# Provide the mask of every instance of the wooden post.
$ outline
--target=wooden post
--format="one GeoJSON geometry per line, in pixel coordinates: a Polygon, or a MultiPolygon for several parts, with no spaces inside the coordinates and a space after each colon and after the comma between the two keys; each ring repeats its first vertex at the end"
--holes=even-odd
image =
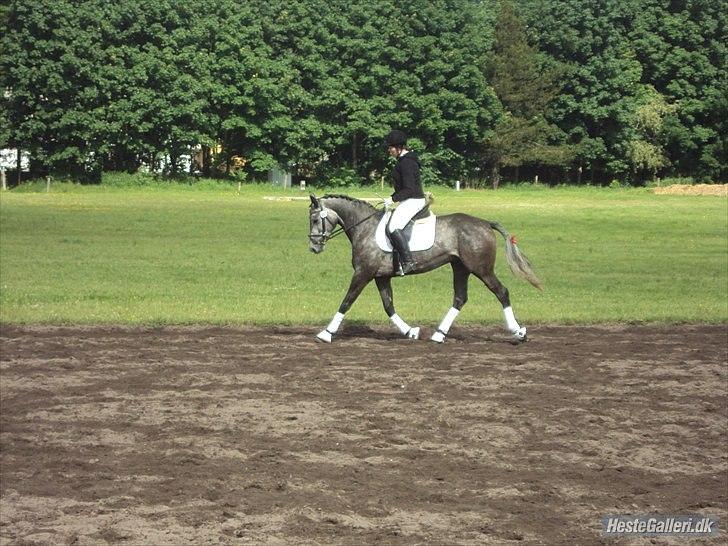
{"type": "Polygon", "coordinates": [[[50,192],[51,178],[49,174],[46,178],[46,191],[47,193],[50,192]]]}
{"type": "Polygon", "coordinates": [[[6,173],[4,168],[3,168],[1,169],[0,170],[0,175],[2,191],[6,191],[7,189],[6,177],[6,173]]]}
{"type": "Polygon", "coordinates": [[[21,159],[21,154],[22,152],[19,146],[17,149],[17,158],[16,162],[17,170],[17,175],[16,185],[20,185],[22,181],[22,177],[21,172],[22,168],[21,159]]]}
{"type": "Polygon", "coordinates": [[[499,186],[500,180],[500,173],[499,164],[496,162],[494,162],[491,171],[491,181],[492,189],[497,190],[499,186]]]}

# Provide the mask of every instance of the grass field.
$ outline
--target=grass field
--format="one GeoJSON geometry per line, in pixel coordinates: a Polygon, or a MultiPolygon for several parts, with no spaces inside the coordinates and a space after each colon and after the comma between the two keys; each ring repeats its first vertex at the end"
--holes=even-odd
{"type": "MultiPolygon", "coordinates": [[[[276,324],[325,323],[337,309],[350,278],[350,246],[345,238],[334,239],[321,256],[309,253],[307,201],[268,201],[266,195],[302,196],[297,189],[286,191],[265,186],[244,186],[239,194],[233,186],[176,186],[132,189],[55,185],[50,193],[12,190],[0,195],[0,319],[1,323],[100,324],[276,324]]],[[[498,274],[510,291],[515,311],[523,323],[686,322],[728,322],[728,199],[721,197],[655,195],[647,189],[508,187],[498,191],[462,191],[435,188],[437,214],[461,211],[502,223],[517,239],[545,284],[542,293],[512,276],[505,265],[502,242],[499,247],[498,274]]],[[[394,280],[396,311],[411,324],[435,325],[452,303],[451,269],[444,268],[430,274],[394,280]]],[[[470,301],[458,319],[458,323],[501,323],[501,313],[496,298],[474,277],[470,284],[470,301]]],[[[366,288],[346,319],[378,324],[387,321],[374,284],[366,288]]],[[[371,196],[383,190],[362,188],[347,192],[355,197],[371,196]]]]}

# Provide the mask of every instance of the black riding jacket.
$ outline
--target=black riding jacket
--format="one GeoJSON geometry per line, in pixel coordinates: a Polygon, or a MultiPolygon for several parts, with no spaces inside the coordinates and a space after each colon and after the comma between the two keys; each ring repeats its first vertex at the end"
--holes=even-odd
{"type": "Polygon", "coordinates": [[[394,192],[391,197],[393,202],[400,202],[412,198],[425,198],[420,179],[420,162],[415,152],[410,151],[399,157],[392,173],[394,185],[394,192]]]}

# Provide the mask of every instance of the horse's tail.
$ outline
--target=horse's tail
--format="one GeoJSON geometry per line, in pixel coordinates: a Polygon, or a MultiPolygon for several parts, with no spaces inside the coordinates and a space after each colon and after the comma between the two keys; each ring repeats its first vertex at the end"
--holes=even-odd
{"type": "Polygon", "coordinates": [[[495,222],[489,222],[490,226],[504,237],[506,244],[506,259],[510,269],[515,275],[525,279],[538,289],[542,289],[542,284],[533,270],[533,268],[526,256],[522,253],[518,247],[514,236],[511,236],[503,226],[495,222]]]}

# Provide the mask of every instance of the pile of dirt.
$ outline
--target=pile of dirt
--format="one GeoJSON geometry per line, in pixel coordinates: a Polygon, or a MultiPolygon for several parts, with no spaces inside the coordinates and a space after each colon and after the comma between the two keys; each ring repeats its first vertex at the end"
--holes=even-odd
{"type": "Polygon", "coordinates": [[[678,184],[670,186],[654,188],[654,193],[660,195],[697,195],[720,196],[728,196],[728,184],[707,184],[689,185],[678,184]]]}

